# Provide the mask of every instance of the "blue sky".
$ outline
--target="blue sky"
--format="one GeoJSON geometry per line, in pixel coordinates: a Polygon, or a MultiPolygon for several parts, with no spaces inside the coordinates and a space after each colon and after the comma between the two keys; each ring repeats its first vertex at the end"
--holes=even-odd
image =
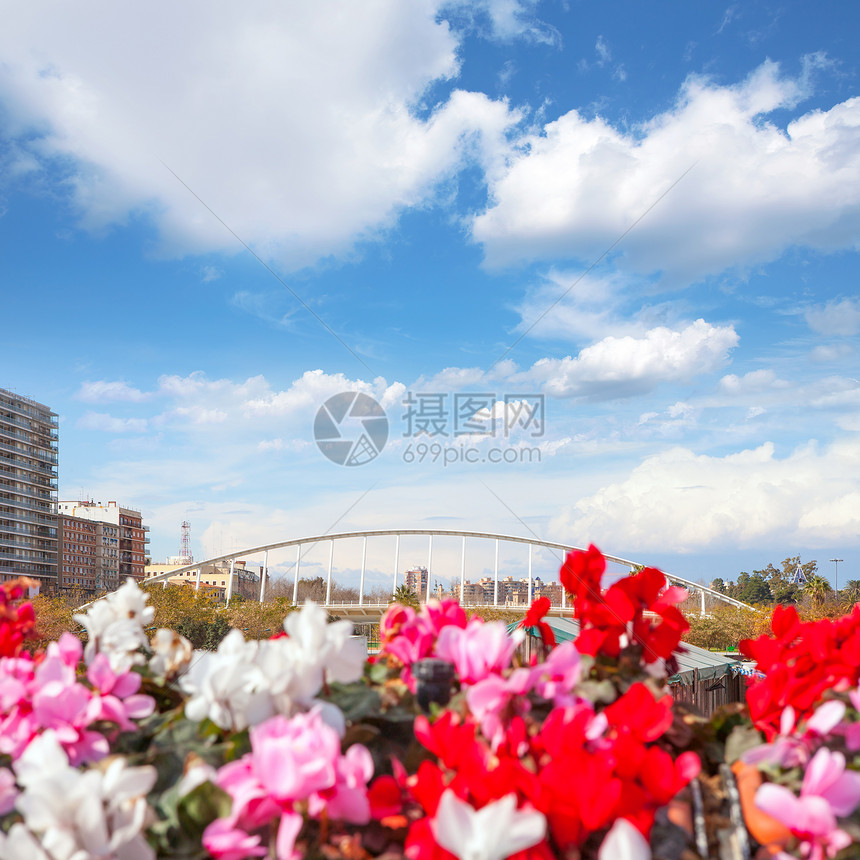
{"type": "MultiPolygon", "coordinates": [[[[196,556],[330,530],[439,527],[539,535],[653,563],[691,579],[734,576],[799,553],[831,575],[830,557],[844,558],[839,579],[860,578],[860,302],[857,281],[860,222],[860,11],[853,4],[751,3],[397,2],[152,3],[133,9],[92,2],[5,4],[0,46],[0,280],[4,344],[0,384],[48,404],[61,415],[60,496],[118,500],[144,511],[156,560],[178,551],[180,521],[191,520],[196,556]],[[330,463],[313,442],[314,417],[324,400],[343,391],[363,391],[381,402],[390,420],[389,442],[373,461],[350,468],[330,463]],[[452,415],[437,437],[407,438],[403,402],[410,394],[493,395],[498,428],[508,398],[511,432],[455,437],[452,415]],[[449,460],[473,449],[478,462],[405,462],[418,444],[447,446],[449,460]],[[542,436],[514,420],[526,394],[544,398],[542,436]],[[489,453],[526,450],[531,462],[489,463],[489,453]]],[[[459,545],[433,550],[440,577],[459,575],[459,545]]],[[[390,547],[370,549],[371,580],[382,577],[390,547]]],[[[481,575],[489,563],[476,548],[468,574],[481,575]]],[[[524,560],[511,555],[504,570],[520,576],[524,560]]]]}

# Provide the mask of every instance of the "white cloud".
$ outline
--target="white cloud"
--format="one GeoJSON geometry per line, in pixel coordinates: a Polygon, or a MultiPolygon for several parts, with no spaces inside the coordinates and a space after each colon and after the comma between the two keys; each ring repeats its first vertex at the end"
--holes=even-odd
{"type": "Polygon", "coordinates": [[[682,446],[648,457],[622,481],[605,487],[578,502],[553,522],[552,532],[569,540],[602,542],[645,550],[686,551],[731,547],[740,548],[783,543],[789,548],[798,546],[823,547],[839,542],[856,546],[860,540],[860,497],[855,478],[860,471],[860,439],[855,437],[835,443],[820,452],[813,441],[781,459],[775,456],[773,443],[721,457],[698,455],[682,446]]]}
{"type": "Polygon", "coordinates": [[[560,359],[546,358],[535,363],[525,376],[542,385],[545,393],[559,397],[583,396],[598,399],[630,396],[651,391],[663,382],[687,381],[697,375],[712,372],[727,361],[729,351],[737,345],[739,338],[732,326],[718,327],[699,319],[679,331],[658,326],[639,338],[630,336],[620,337],[609,336],[579,352],[577,356],[560,359]]]}
{"type": "Polygon", "coordinates": [[[148,424],[147,419],[137,418],[120,418],[104,413],[99,413],[88,411],[75,423],[77,428],[113,433],[141,433],[146,431],[148,424]]]}
{"type": "Polygon", "coordinates": [[[123,381],[114,381],[101,380],[97,381],[85,381],[75,396],[79,400],[91,403],[122,402],[142,402],[148,399],[151,395],[129,385],[123,381]]]}
{"type": "Polygon", "coordinates": [[[742,377],[732,374],[722,377],[718,386],[720,391],[735,396],[753,393],[758,393],[775,389],[791,387],[791,383],[785,380],[778,379],[774,371],[770,369],[762,369],[746,373],[742,377]]]}
{"type": "MultiPolygon", "coordinates": [[[[94,0],[81,7],[52,1],[7,8],[0,37],[0,101],[4,108],[4,136],[24,158],[61,170],[85,226],[97,228],[143,213],[155,219],[166,254],[241,250],[235,239],[163,165],[162,161],[261,255],[298,267],[324,255],[346,253],[358,241],[390,225],[400,209],[423,201],[469,156],[489,169],[505,156],[505,132],[518,115],[481,94],[456,91],[440,104],[420,103],[429,85],[458,75],[458,37],[440,16],[441,2],[402,3],[398,0],[332,0],[323,14],[314,0],[247,5],[195,0],[179,4],[161,0],[135,7],[94,0]]],[[[494,21],[513,27],[529,3],[487,3],[494,21]]]]}
{"type": "Polygon", "coordinates": [[[696,167],[624,238],[618,263],[632,272],[659,273],[677,282],[689,281],[733,267],[775,259],[792,243],[827,249],[856,247],[860,224],[860,148],[856,145],[860,122],[860,99],[854,98],[831,107],[797,116],[784,130],[766,119],[777,109],[793,109],[809,91],[809,72],[826,61],[818,55],[805,59],[805,72],[798,80],[781,76],[777,64],[767,61],[738,86],[721,86],[701,77],[691,77],[685,83],[674,107],[629,131],[616,128],[600,117],[589,119],[573,110],[528,137],[503,174],[490,181],[491,206],[473,219],[473,238],[483,244],[489,265],[560,256],[588,261],[597,258],[690,166],[696,167]]]}
{"type": "Polygon", "coordinates": [[[845,336],[852,336],[860,332],[860,300],[854,299],[844,299],[840,301],[832,301],[808,310],[805,315],[808,324],[815,332],[828,336],[840,335],[845,336]]]}
{"type": "Polygon", "coordinates": [[[538,6],[538,0],[449,0],[443,6],[448,10],[456,10],[478,18],[485,15],[489,22],[490,35],[498,40],[509,41],[516,37],[526,37],[534,41],[549,43],[556,43],[559,39],[558,33],[544,22],[533,17],[534,7],[538,6]]]}
{"type": "Polygon", "coordinates": [[[814,361],[820,363],[833,362],[852,354],[854,351],[853,347],[847,343],[838,343],[832,344],[820,345],[814,348],[810,354],[810,358],[814,361]]]}

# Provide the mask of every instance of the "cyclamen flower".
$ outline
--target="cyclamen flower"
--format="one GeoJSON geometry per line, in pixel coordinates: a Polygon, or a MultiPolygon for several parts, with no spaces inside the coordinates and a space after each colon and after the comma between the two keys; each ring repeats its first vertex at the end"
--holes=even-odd
{"type": "Polygon", "coordinates": [[[367,795],[367,784],[373,774],[373,763],[368,751],[360,745],[353,745],[342,756],[338,734],[323,722],[319,709],[289,719],[279,715],[252,729],[250,733],[252,752],[220,768],[215,783],[231,796],[233,802],[229,817],[217,820],[208,826],[203,837],[204,846],[216,860],[236,860],[248,856],[263,856],[257,847],[261,839],[253,832],[278,823],[276,850],[278,860],[291,860],[295,852],[295,842],[304,820],[298,804],[306,803],[307,813],[315,819],[325,811],[329,818],[365,825],[370,819],[370,805],[367,795]]]}
{"type": "Polygon", "coordinates": [[[145,605],[149,597],[130,577],[123,586],[92,604],[85,614],[76,614],[72,617],[87,630],[88,640],[84,653],[86,662],[90,663],[98,653],[105,653],[114,665],[119,665],[130,657],[136,664],[144,661],[143,655],[138,653],[139,648],[146,647],[148,643],[143,629],[152,623],[155,608],[145,605]]]}
{"type": "Polygon", "coordinates": [[[15,804],[23,817],[23,823],[14,826],[8,837],[0,842],[0,859],[19,860],[24,857],[64,860],[68,858],[134,858],[138,860],[152,860],[155,856],[142,834],[151,814],[145,798],[155,782],[157,774],[154,767],[128,767],[122,758],[114,758],[104,770],[94,769],[82,771],[70,766],[68,758],[52,732],[47,732],[32,743],[14,766],[22,791],[15,804]]]}
{"type": "Polygon", "coordinates": [[[766,783],[757,790],[755,797],[756,806],[782,823],[803,842],[804,855],[815,860],[822,860],[823,856],[833,857],[841,850],[851,844],[851,836],[839,827],[836,818],[849,816],[860,804],[860,774],[846,769],[844,755],[822,747],[810,761],[805,773],[799,797],[784,786],[766,783]]]}
{"type": "Polygon", "coordinates": [[[531,671],[527,669],[516,669],[507,679],[499,675],[490,675],[469,688],[466,696],[469,709],[480,724],[483,734],[491,742],[491,748],[495,751],[505,739],[506,727],[512,716],[526,714],[531,708],[531,704],[525,696],[532,684],[531,671]]]}
{"type": "Polygon", "coordinates": [[[0,816],[5,815],[14,808],[18,792],[13,773],[6,768],[0,768],[0,816]]]}
{"type": "Polygon", "coordinates": [[[619,818],[613,825],[601,844],[598,855],[598,860],[650,860],[651,856],[650,846],[637,828],[625,819],[619,818]]]}
{"type": "Polygon", "coordinates": [[[172,630],[164,628],[159,628],[149,643],[154,655],[149,660],[150,671],[156,676],[168,679],[172,679],[181,674],[189,667],[193,654],[193,647],[188,639],[172,630]]]}
{"type": "MultiPolygon", "coordinates": [[[[317,705],[316,698],[326,679],[346,683],[358,680],[363,672],[364,652],[360,641],[351,636],[353,628],[351,622],[343,621],[328,624],[325,610],[309,601],[299,612],[291,613],[283,623],[288,636],[257,642],[246,642],[240,630],[232,630],[222,641],[215,652],[195,652],[191,667],[180,680],[180,685],[190,695],[184,710],[188,718],[197,721],[208,718],[222,728],[237,731],[260,723],[277,714],[290,715],[317,705]]],[[[323,707],[323,716],[336,728],[343,731],[343,717],[335,707],[323,707]]]]}
{"type": "Polygon", "coordinates": [[[519,629],[508,635],[506,624],[499,622],[485,623],[479,619],[472,619],[464,630],[455,626],[447,626],[440,632],[435,651],[435,655],[454,664],[462,684],[473,684],[484,679],[489,675],[501,672],[509,667],[515,650],[525,637],[525,631],[519,629]]]}
{"type": "Polygon", "coordinates": [[[464,610],[456,600],[440,600],[430,599],[417,614],[412,608],[393,604],[385,613],[380,624],[382,643],[381,655],[393,657],[402,667],[401,678],[411,691],[415,692],[416,684],[411,671],[412,664],[423,658],[434,656],[438,638],[443,630],[453,627],[461,629],[467,627],[467,618],[464,610]]]}
{"type": "Polygon", "coordinates": [[[37,584],[32,580],[23,577],[0,584],[0,657],[13,657],[19,655],[24,640],[31,632],[35,624],[35,617],[32,603],[18,603],[24,597],[25,589],[37,584]]]}
{"type": "Polygon", "coordinates": [[[432,824],[433,835],[440,846],[461,860],[501,860],[540,843],[546,836],[546,819],[541,812],[517,809],[516,795],[510,794],[477,810],[467,803],[459,799],[449,788],[441,796],[435,818],[432,824]]]}
{"type": "Polygon", "coordinates": [[[155,704],[151,697],[137,694],[141,681],[140,676],[130,671],[128,658],[120,672],[113,670],[107,657],[98,654],[87,673],[92,689],[79,681],[77,671],[82,652],[81,642],[71,634],[64,633],[58,642],[50,643],[42,660],[38,663],[28,658],[0,658],[0,751],[17,758],[41,732],[51,729],[73,764],[98,761],[109,753],[108,742],[104,735],[89,728],[95,722],[105,720],[116,723],[123,731],[135,728],[131,721],[151,714],[155,704]]]}
{"type": "Polygon", "coordinates": [[[814,749],[818,747],[825,737],[835,730],[843,718],[846,710],[844,703],[834,700],[821,704],[814,714],[806,723],[804,732],[800,734],[795,732],[796,713],[793,707],[788,706],[784,709],[780,722],[780,732],[777,738],[769,744],[762,745],[747,751],[742,757],[745,763],[756,764],[765,762],[781,768],[789,768],[806,765],[814,749]]]}

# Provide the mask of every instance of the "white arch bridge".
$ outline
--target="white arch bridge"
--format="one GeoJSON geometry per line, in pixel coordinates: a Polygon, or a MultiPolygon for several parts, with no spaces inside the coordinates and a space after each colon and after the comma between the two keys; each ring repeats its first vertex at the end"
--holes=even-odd
{"type": "MultiPolygon", "coordinates": [[[[461,539],[459,596],[462,604],[466,583],[466,540],[471,539],[494,542],[493,602],[475,605],[487,607],[506,606],[499,603],[499,553],[501,544],[525,544],[528,548],[528,604],[533,600],[533,557],[535,550],[548,550],[559,554],[559,564],[567,552],[584,548],[571,545],[518,536],[469,531],[433,529],[385,529],[326,534],[285,540],[235,551],[173,569],[145,579],[143,583],[150,584],[185,575],[200,589],[201,567],[230,562],[227,592],[228,603],[232,594],[235,563],[237,559],[262,555],[259,600],[264,602],[268,578],[270,551],[295,549],[295,561],[293,565],[293,603],[297,602],[302,559],[311,549],[321,543],[329,543],[325,605],[337,614],[357,620],[379,616],[389,605],[365,602],[365,581],[368,539],[392,539],[392,594],[403,581],[403,574],[399,574],[401,542],[402,537],[426,536],[427,540],[427,579],[425,600],[431,598],[434,538],[457,538],[461,539]],[[336,542],[356,539],[362,540],[359,593],[357,603],[332,603],[332,579],[336,542]]],[[[743,609],[754,611],[753,607],[710,588],[664,571],[668,580],[701,597],[701,614],[705,614],[705,597],[743,609]]],[[[631,571],[640,566],[639,562],[604,554],[606,560],[631,571]]],[[[550,614],[559,615],[571,614],[572,610],[562,589],[560,605],[554,605],[550,614]]],[[[526,610],[527,604],[505,608],[526,610]]]]}

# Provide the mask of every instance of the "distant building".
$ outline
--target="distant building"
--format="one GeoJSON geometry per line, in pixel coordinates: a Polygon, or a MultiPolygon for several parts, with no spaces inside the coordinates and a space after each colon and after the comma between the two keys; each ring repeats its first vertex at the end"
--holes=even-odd
{"type": "Polygon", "coordinates": [[[61,590],[80,590],[88,594],[95,593],[100,578],[97,562],[97,529],[100,524],[81,518],[59,515],[58,520],[59,554],[59,586],[61,590]]]}
{"type": "Polygon", "coordinates": [[[57,463],[58,416],[43,404],[0,388],[0,581],[24,575],[36,579],[48,590],[56,589],[58,578],[57,463]]]}
{"type": "Polygon", "coordinates": [[[407,589],[420,596],[426,595],[429,575],[427,568],[418,566],[406,571],[405,582],[407,589]]]}
{"type": "Polygon", "coordinates": [[[109,501],[106,505],[89,501],[60,501],[58,507],[60,515],[90,521],[101,525],[97,532],[97,558],[96,589],[114,590],[129,577],[139,581],[144,578],[149,528],[143,525],[141,511],[121,506],[115,501],[109,501]]]}
{"type": "MultiPolygon", "coordinates": [[[[214,591],[219,599],[225,600],[230,576],[230,562],[217,562],[200,565],[200,589],[214,591]]],[[[245,560],[236,560],[234,565],[232,595],[238,595],[247,599],[258,599],[260,588],[260,574],[248,568],[245,560]]],[[[167,584],[197,587],[197,568],[167,578],[167,584]]],[[[162,564],[150,564],[146,566],[145,573],[146,577],[167,573],[185,566],[174,562],[175,557],[162,564]]]]}

